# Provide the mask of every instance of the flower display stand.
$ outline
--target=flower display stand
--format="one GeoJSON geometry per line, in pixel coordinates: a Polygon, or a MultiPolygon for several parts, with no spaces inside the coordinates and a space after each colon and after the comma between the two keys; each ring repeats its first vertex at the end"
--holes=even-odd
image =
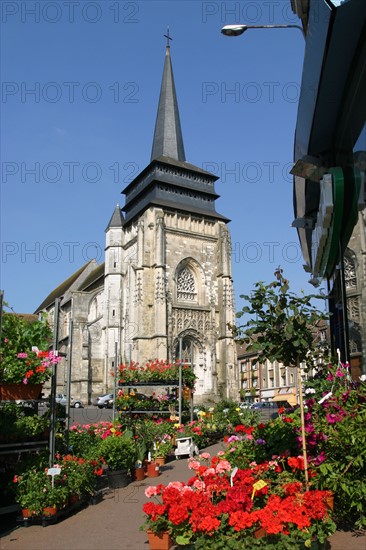
{"type": "Polygon", "coordinates": [[[169,550],[173,545],[173,541],[171,538],[169,533],[163,532],[165,533],[156,534],[149,530],[147,532],[149,544],[150,546],[150,550],[169,550]]]}
{"type": "Polygon", "coordinates": [[[180,456],[186,455],[190,455],[188,456],[192,457],[199,454],[199,450],[197,446],[193,441],[192,437],[186,437],[182,438],[177,438],[176,441],[177,447],[175,450],[175,456],[177,460],[180,456]]]}

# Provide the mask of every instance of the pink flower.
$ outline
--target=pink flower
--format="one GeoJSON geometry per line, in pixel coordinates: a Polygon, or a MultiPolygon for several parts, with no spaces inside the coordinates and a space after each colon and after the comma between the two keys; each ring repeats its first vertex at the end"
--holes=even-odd
{"type": "Polygon", "coordinates": [[[342,369],[338,368],[335,374],[336,376],[340,378],[345,376],[345,372],[342,369]]]}
{"type": "Polygon", "coordinates": [[[157,492],[157,488],[154,486],[148,486],[145,490],[145,496],[149,498],[158,494],[157,492]]]}
{"type": "Polygon", "coordinates": [[[23,384],[28,384],[28,379],[26,378],[23,379],[23,384]]]}
{"type": "Polygon", "coordinates": [[[196,460],[192,459],[189,459],[188,467],[191,469],[196,470],[200,467],[200,463],[196,460]]]}
{"type": "Polygon", "coordinates": [[[17,354],[17,358],[27,358],[28,356],[28,354],[24,352],[19,353],[17,354]]]}
{"type": "Polygon", "coordinates": [[[193,488],[194,487],[198,490],[204,490],[205,488],[205,483],[203,481],[199,480],[195,480],[193,484],[193,488]]]}
{"type": "Polygon", "coordinates": [[[4,341],[4,343],[8,343],[9,339],[8,341],[8,338],[5,338],[4,341]]]}
{"type": "Polygon", "coordinates": [[[199,458],[208,460],[208,459],[212,458],[211,457],[210,453],[204,452],[203,454],[202,452],[199,456],[199,458]]]}
{"type": "Polygon", "coordinates": [[[223,472],[231,470],[231,464],[226,460],[221,460],[216,466],[216,472],[219,473],[223,473],[223,472]]]}
{"type": "Polygon", "coordinates": [[[241,439],[238,436],[234,435],[233,435],[229,437],[228,442],[229,443],[233,442],[234,441],[238,441],[241,439]]]}

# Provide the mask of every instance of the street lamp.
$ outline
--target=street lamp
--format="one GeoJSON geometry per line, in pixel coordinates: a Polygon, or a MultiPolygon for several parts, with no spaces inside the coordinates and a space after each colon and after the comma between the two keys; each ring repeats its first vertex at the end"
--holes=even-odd
{"type": "Polygon", "coordinates": [[[300,30],[305,39],[305,34],[302,27],[298,25],[253,25],[237,24],[235,25],[226,25],[221,29],[221,33],[227,36],[238,36],[242,34],[249,29],[276,28],[295,28],[300,30]]]}

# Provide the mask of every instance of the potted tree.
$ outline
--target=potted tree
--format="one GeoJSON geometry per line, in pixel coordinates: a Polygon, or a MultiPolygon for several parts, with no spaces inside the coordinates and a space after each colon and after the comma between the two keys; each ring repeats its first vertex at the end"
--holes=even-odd
{"type": "Polygon", "coordinates": [[[328,315],[318,310],[312,303],[313,298],[325,300],[326,296],[322,295],[316,295],[298,296],[289,291],[289,281],[284,277],[282,268],[277,268],[274,274],[276,279],[267,286],[262,281],[255,284],[256,290],[250,295],[241,295],[245,300],[249,302],[250,306],[245,306],[236,316],[241,317],[246,314],[252,316],[244,325],[237,327],[232,327],[234,334],[238,337],[240,342],[246,344],[248,351],[254,351],[260,353],[262,358],[272,361],[278,360],[288,366],[296,367],[297,371],[302,438],[302,447],[304,462],[305,483],[308,490],[309,486],[308,465],[307,458],[300,362],[309,361],[314,365],[314,360],[324,356],[324,351],[314,349],[314,329],[319,320],[328,318],[328,315]]]}

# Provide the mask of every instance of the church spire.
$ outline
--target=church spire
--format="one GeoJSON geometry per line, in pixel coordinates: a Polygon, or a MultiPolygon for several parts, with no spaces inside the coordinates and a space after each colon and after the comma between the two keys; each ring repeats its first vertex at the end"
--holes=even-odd
{"type": "Polygon", "coordinates": [[[168,30],[167,35],[163,35],[167,38],[166,53],[162,80],[153,143],[151,161],[155,160],[162,156],[181,161],[186,161],[178,107],[170,54],[170,42],[171,38],[168,30]]]}

